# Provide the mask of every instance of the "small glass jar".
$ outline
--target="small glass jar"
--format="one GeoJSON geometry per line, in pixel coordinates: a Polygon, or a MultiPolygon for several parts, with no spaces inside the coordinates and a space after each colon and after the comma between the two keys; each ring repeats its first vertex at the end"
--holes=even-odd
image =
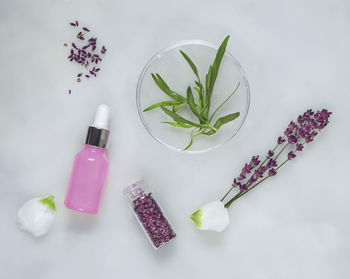
{"type": "Polygon", "coordinates": [[[133,211],[139,223],[148,237],[153,247],[157,249],[168,243],[176,237],[176,233],[163,212],[158,203],[154,197],[151,191],[146,190],[144,181],[141,180],[136,182],[129,186],[124,189],[123,192],[128,198],[130,202],[133,211]]]}

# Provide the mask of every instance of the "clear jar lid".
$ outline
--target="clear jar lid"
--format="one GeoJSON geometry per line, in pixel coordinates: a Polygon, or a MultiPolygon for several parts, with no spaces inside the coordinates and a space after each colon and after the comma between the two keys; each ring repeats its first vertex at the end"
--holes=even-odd
{"type": "Polygon", "coordinates": [[[145,182],[142,180],[138,180],[140,181],[135,182],[123,190],[123,194],[129,198],[131,200],[135,199],[135,198],[144,193],[147,193],[145,185],[145,182]]]}

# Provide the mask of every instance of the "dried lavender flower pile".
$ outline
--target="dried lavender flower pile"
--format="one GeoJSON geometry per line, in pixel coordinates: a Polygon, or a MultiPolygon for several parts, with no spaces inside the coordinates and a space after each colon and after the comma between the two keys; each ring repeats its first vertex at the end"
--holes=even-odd
{"type": "Polygon", "coordinates": [[[282,136],[278,137],[276,145],[273,149],[268,151],[265,159],[261,162],[258,156],[253,156],[249,163],[245,164],[239,176],[234,179],[230,189],[221,200],[223,202],[230,192],[235,188],[239,188],[239,192],[225,204],[226,209],[236,200],[251,190],[270,177],[275,176],[280,168],[286,163],[297,156],[297,152],[301,152],[305,145],[313,141],[318,134],[329,122],[329,118],[332,113],[325,109],[315,112],[310,109],[303,114],[298,116],[296,122],[291,121],[282,136]],[[285,153],[284,160],[278,163],[280,156],[285,153]]]}
{"type": "Polygon", "coordinates": [[[163,214],[158,204],[154,198],[153,198],[151,193],[143,193],[133,200],[133,209],[155,247],[158,248],[165,244],[174,238],[176,235],[174,231],[169,223],[163,214]]]}
{"type": "MultiPolygon", "coordinates": [[[[97,43],[97,37],[90,36],[90,29],[86,27],[79,27],[79,21],[69,23],[73,28],[78,28],[78,32],[76,36],[77,40],[71,43],[71,46],[68,58],[70,62],[76,63],[82,66],[82,70],[78,73],[76,77],[78,83],[84,78],[96,77],[98,72],[101,70],[98,64],[102,61],[103,57],[107,50],[103,44],[102,48],[98,48],[97,43]]],[[[64,46],[69,47],[65,42],[64,46]]]]}

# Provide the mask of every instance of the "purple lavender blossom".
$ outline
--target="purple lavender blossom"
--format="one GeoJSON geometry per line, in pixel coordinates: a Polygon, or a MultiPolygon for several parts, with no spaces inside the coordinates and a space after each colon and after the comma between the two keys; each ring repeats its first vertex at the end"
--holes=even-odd
{"type": "Polygon", "coordinates": [[[312,118],[309,122],[309,124],[313,129],[317,129],[318,127],[317,122],[313,119],[312,118]]]}
{"type": "Polygon", "coordinates": [[[276,167],[277,165],[277,164],[276,160],[272,159],[271,159],[267,162],[266,166],[268,169],[272,167],[276,167]]]}
{"type": "Polygon", "coordinates": [[[255,176],[259,178],[263,177],[263,171],[260,169],[259,169],[255,171],[255,176]]]}
{"type": "Polygon", "coordinates": [[[259,156],[253,156],[251,160],[250,165],[254,167],[255,166],[259,165],[260,163],[259,156]]]}
{"type": "Polygon", "coordinates": [[[314,115],[314,111],[313,113],[312,109],[309,109],[305,112],[310,116],[314,115]]]}
{"type": "Polygon", "coordinates": [[[296,136],[302,138],[306,137],[305,136],[305,133],[304,132],[301,128],[297,127],[296,130],[296,136]]]}
{"type": "Polygon", "coordinates": [[[261,166],[260,169],[261,173],[265,173],[267,169],[266,166],[261,166]]]}
{"type": "Polygon", "coordinates": [[[249,183],[252,184],[257,181],[257,178],[256,180],[255,175],[252,175],[249,180],[249,183]]]}
{"type": "Polygon", "coordinates": [[[288,128],[287,128],[284,133],[287,137],[288,136],[292,134],[292,130],[288,128]]]}
{"type": "Polygon", "coordinates": [[[267,156],[269,158],[273,157],[274,153],[272,150],[269,150],[267,156]]]}
{"type": "Polygon", "coordinates": [[[242,170],[242,173],[245,174],[249,174],[251,171],[253,167],[249,164],[245,164],[245,165],[242,170]]]}
{"type": "Polygon", "coordinates": [[[297,127],[295,123],[296,122],[291,121],[289,125],[288,126],[289,129],[293,130],[297,127]]]}
{"type": "Polygon", "coordinates": [[[288,141],[290,144],[294,144],[298,142],[296,141],[298,141],[296,136],[292,135],[291,134],[288,138],[288,141]]]}
{"type": "Polygon", "coordinates": [[[291,151],[288,153],[288,159],[291,160],[297,156],[291,151]]]}
{"type": "Polygon", "coordinates": [[[311,131],[311,127],[310,126],[306,124],[307,125],[303,125],[302,127],[303,131],[305,134],[309,134],[311,131]]]}
{"type": "Polygon", "coordinates": [[[302,151],[304,147],[302,144],[298,143],[296,146],[296,150],[298,151],[302,151]]]}
{"type": "Polygon", "coordinates": [[[284,143],[285,141],[285,139],[284,138],[280,136],[281,137],[278,137],[277,143],[280,144],[284,143]]]}
{"type": "Polygon", "coordinates": [[[300,125],[301,122],[302,124],[304,120],[303,116],[299,115],[297,119],[297,121],[300,125]]]}
{"type": "Polygon", "coordinates": [[[277,173],[278,172],[274,169],[270,169],[268,172],[268,175],[271,176],[275,176],[277,173]]]}
{"type": "Polygon", "coordinates": [[[314,139],[310,136],[306,136],[305,138],[305,142],[308,143],[312,142],[313,140],[314,139]]]}

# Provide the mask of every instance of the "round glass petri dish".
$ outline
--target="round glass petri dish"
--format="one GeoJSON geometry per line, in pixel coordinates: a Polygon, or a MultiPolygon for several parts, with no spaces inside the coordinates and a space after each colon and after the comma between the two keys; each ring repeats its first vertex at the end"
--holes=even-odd
{"type": "MultiPolygon", "coordinates": [[[[214,124],[217,119],[228,114],[236,112],[240,112],[240,116],[234,120],[224,125],[214,134],[209,136],[205,135],[200,135],[195,138],[191,147],[185,151],[182,150],[190,143],[192,129],[177,128],[163,122],[175,122],[172,118],[166,114],[159,108],[144,112],[145,109],[151,105],[163,101],[169,101],[173,100],[158,87],[153,79],[151,74],[159,74],[172,90],[180,94],[186,98],[187,86],[191,86],[196,101],[198,104],[198,95],[194,89],[196,77],[188,64],[181,54],[180,50],[184,51],[196,65],[201,79],[202,84],[205,84],[205,76],[213,62],[215,58],[218,47],[208,42],[200,40],[189,40],[178,42],[171,46],[161,50],[150,59],[143,69],[138,80],[136,95],[137,106],[139,115],[144,126],[151,136],[160,143],[173,150],[181,152],[192,153],[203,153],[214,149],[228,142],[235,136],[242,126],[246,118],[249,109],[250,95],[249,84],[242,68],[239,63],[230,53],[226,51],[221,64],[212,94],[209,116],[213,113],[218,106],[230,95],[239,84],[238,88],[234,95],[226,102],[216,114],[211,123],[214,124]]],[[[177,113],[188,120],[198,123],[198,119],[193,114],[190,110],[189,106],[185,104],[177,113]]],[[[167,108],[172,110],[172,106],[167,108]]]]}

